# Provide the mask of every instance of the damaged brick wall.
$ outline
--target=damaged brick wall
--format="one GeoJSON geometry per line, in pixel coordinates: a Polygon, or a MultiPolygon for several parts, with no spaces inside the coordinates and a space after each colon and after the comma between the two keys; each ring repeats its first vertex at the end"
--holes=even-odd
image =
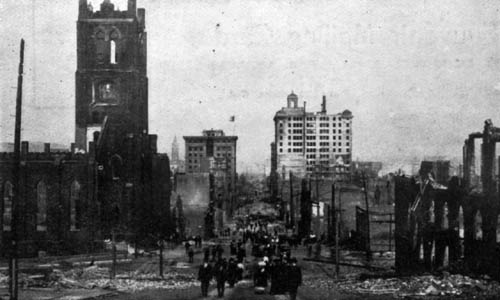
{"type": "MultiPolygon", "coordinates": [[[[419,270],[431,271],[444,267],[448,267],[465,272],[480,274],[487,274],[500,280],[500,253],[497,238],[497,231],[499,212],[499,192],[495,156],[496,143],[500,141],[500,128],[495,128],[490,120],[486,120],[483,132],[470,134],[464,145],[463,154],[463,179],[454,176],[445,184],[446,188],[436,187],[435,181],[430,180],[432,172],[428,165],[422,164],[419,184],[413,178],[395,177],[395,220],[396,270],[400,273],[411,273],[419,270]],[[476,165],[475,139],[481,139],[480,173],[476,165]],[[446,250],[448,250],[448,261],[446,262],[446,250]]],[[[436,173],[435,177],[442,185],[445,177],[436,173]]]]}

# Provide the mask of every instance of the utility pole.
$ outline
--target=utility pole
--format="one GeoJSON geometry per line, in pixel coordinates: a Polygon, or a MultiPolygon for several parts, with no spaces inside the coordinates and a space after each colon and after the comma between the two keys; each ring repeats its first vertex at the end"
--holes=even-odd
{"type": "Polygon", "coordinates": [[[11,226],[11,253],[9,263],[9,288],[10,300],[18,300],[18,219],[18,211],[21,198],[20,193],[21,190],[20,185],[20,151],[21,129],[22,99],[23,74],[24,52],[24,48],[25,44],[24,39],[21,39],[20,46],[20,59],[18,73],[18,81],[16,103],[15,130],[14,141],[14,149],[13,180],[14,184],[13,189],[12,213],[11,226]]]}
{"type": "Polygon", "coordinates": [[[316,215],[317,215],[315,224],[316,236],[319,238],[321,236],[320,231],[320,204],[319,187],[319,183],[318,170],[317,168],[315,173],[315,177],[316,201],[316,215]]]}
{"type": "Polygon", "coordinates": [[[362,176],[363,180],[363,186],[365,202],[367,219],[367,228],[366,249],[366,256],[368,261],[372,260],[371,259],[370,235],[370,220],[369,203],[368,198],[367,183],[366,174],[363,172],[362,176]]]}
{"type": "Polygon", "coordinates": [[[291,225],[293,230],[295,230],[295,208],[293,196],[293,174],[291,170],[289,173],[290,195],[290,225],[291,225]]]}
{"type": "Polygon", "coordinates": [[[336,264],[335,268],[336,272],[336,277],[338,280],[339,276],[340,270],[339,271],[340,261],[340,254],[339,243],[340,233],[339,235],[340,227],[340,221],[339,223],[340,215],[340,210],[336,211],[335,212],[335,216],[336,214],[335,221],[335,260],[336,264]]]}
{"type": "Polygon", "coordinates": [[[331,189],[332,194],[331,198],[331,202],[330,207],[331,205],[330,215],[329,217],[331,218],[329,232],[329,240],[331,241],[334,236],[334,232],[336,224],[336,219],[335,212],[336,214],[335,201],[335,184],[332,184],[331,189]]]}
{"type": "Polygon", "coordinates": [[[116,273],[117,256],[116,239],[116,234],[115,229],[112,229],[112,264],[111,273],[110,275],[111,279],[115,279],[116,273]]]}

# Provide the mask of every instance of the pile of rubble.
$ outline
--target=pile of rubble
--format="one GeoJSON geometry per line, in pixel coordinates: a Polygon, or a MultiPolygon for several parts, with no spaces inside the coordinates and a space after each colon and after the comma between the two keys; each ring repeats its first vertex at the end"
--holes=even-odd
{"type": "MultiPolygon", "coordinates": [[[[115,279],[110,279],[110,270],[106,267],[91,266],[86,268],[75,268],[65,271],[54,269],[51,273],[46,276],[40,275],[29,275],[22,273],[19,274],[19,282],[21,287],[26,288],[34,288],[42,287],[46,288],[85,289],[91,289],[95,288],[108,289],[120,291],[138,291],[146,289],[182,289],[199,284],[194,276],[190,274],[183,274],[173,271],[165,273],[163,279],[156,274],[137,272],[133,272],[118,274],[115,279]]],[[[0,286],[8,286],[8,277],[4,274],[0,274],[0,286]]]]}
{"type": "Polygon", "coordinates": [[[117,274],[116,279],[109,279],[109,268],[102,268],[94,266],[80,270],[73,270],[66,272],[60,277],[59,282],[67,283],[68,281],[75,282],[86,288],[99,288],[116,290],[121,291],[138,291],[146,289],[178,289],[185,288],[198,284],[195,277],[192,275],[181,274],[176,272],[169,272],[165,273],[163,279],[156,274],[139,272],[132,272],[117,274]]]}
{"type": "Polygon", "coordinates": [[[444,296],[473,296],[478,295],[487,296],[500,294],[500,284],[496,281],[492,281],[488,278],[480,279],[475,279],[462,275],[451,275],[446,273],[442,276],[435,276],[431,275],[396,278],[375,278],[362,281],[355,278],[350,278],[342,281],[324,280],[318,280],[316,277],[314,280],[306,281],[306,285],[320,288],[335,289],[349,293],[363,294],[390,295],[398,297],[413,297],[444,296]]]}

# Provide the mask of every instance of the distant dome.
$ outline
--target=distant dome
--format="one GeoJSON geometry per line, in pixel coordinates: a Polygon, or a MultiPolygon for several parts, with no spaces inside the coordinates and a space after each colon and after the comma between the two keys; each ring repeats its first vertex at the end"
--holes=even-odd
{"type": "Polygon", "coordinates": [[[345,118],[352,118],[352,113],[351,111],[346,109],[346,111],[345,109],[342,113],[342,117],[345,118]]]}
{"type": "Polygon", "coordinates": [[[297,95],[293,93],[293,90],[292,92],[289,96],[288,94],[287,100],[290,101],[297,101],[298,99],[297,95]]]}

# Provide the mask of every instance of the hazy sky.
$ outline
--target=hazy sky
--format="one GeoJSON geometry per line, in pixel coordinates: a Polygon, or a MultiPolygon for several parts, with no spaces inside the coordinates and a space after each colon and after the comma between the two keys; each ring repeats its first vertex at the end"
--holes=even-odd
{"type": "MultiPolygon", "coordinates": [[[[353,159],[386,161],[436,155],[461,156],[462,144],[468,133],[481,130],[484,119],[491,118],[495,124],[500,125],[500,27],[500,1],[353,0],[339,1],[310,0],[306,1],[252,0],[239,1],[139,0],[137,6],[146,8],[146,28],[148,32],[148,61],[150,132],[159,134],[159,151],[169,152],[173,136],[198,135],[202,129],[221,128],[228,134],[238,134],[239,171],[261,168],[270,154],[269,145],[273,139],[273,116],[286,102],[286,97],[292,89],[311,110],[320,110],[321,95],[326,94],[328,112],[339,112],[349,108],[353,113],[353,159]],[[236,123],[228,122],[231,115],[236,115],[236,123]]],[[[19,41],[22,36],[26,40],[23,139],[69,144],[74,138],[74,75],[76,68],[76,27],[78,0],[1,0],[0,5],[0,57],[1,141],[12,141],[14,119],[19,41]]],[[[126,9],[126,0],[115,1],[121,9],[126,9]]],[[[102,1],[93,1],[96,10],[102,1]]]]}

